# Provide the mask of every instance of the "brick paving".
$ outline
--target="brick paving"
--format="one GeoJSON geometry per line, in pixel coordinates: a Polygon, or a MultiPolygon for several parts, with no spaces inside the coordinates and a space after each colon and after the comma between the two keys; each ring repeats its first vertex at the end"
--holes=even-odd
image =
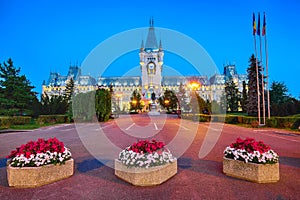
{"type": "MultiPolygon", "coordinates": [[[[210,153],[202,159],[197,156],[208,129],[208,123],[200,123],[192,143],[184,154],[178,160],[178,174],[168,181],[159,186],[151,187],[135,187],[117,178],[113,169],[105,165],[114,159],[106,158],[105,164],[95,159],[83,144],[85,136],[77,132],[74,124],[69,124],[45,127],[29,132],[16,132],[0,134],[0,199],[120,199],[300,199],[300,136],[287,131],[272,129],[251,129],[229,125],[224,125],[220,138],[210,153]],[[75,174],[70,178],[37,188],[18,189],[8,187],[6,176],[6,161],[5,156],[16,147],[31,140],[35,140],[41,137],[45,138],[56,137],[62,141],[70,148],[75,160],[75,174]],[[270,145],[280,156],[280,182],[267,184],[259,184],[228,177],[222,173],[222,157],[224,148],[234,141],[238,137],[253,137],[270,145]]],[[[170,117],[163,119],[158,118],[154,123],[146,115],[137,115],[117,119],[106,123],[101,124],[106,137],[119,148],[124,148],[137,139],[132,135],[128,134],[128,131],[140,130],[137,133],[144,134],[141,130],[157,132],[155,137],[168,143],[176,136],[176,132],[181,128],[184,133],[180,141],[188,140],[194,134],[189,122],[170,117]],[[158,122],[166,120],[164,125],[158,122]]]]}

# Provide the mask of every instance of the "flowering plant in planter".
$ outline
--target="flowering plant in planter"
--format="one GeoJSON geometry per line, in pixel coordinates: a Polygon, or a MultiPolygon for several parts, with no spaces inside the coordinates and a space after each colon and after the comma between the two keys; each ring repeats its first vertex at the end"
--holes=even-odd
{"type": "Polygon", "coordinates": [[[133,144],[130,146],[121,151],[119,155],[119,159],[122,163],[128,167],[133,167],[146,168],[163,165],[165,164],[174,162],[176,159],[165,146],[164,142],[159,142],[155,140],[150,141],[146,140],[144,140],[133,144]]]}
{"type": "Polygon", "coordinates": [[[251,138],[247,138],[244,140],[238,137],[235,143],[233,143],[224,150],[224,154],[225,158],[229,158],[231,159],[243,161],[247,163],[248,162],[256,163],[261,164],[273,164],[278,162],[279,158],[278,154],[273,151],[269,146],[265,144],[261,141],[258,142],[254,140],[256,139],[251,138]]]}
{"type": "Polygon", "coordinates": [[[51,138],[47,140],[39,138],[37,141],[30,141],[27,143],[22,145],[15,150],[10,153],[11,154],[6,157],[11,160],[8,161],[9,165],[13,167],[37,167],[50,164],[64,164],[68,160],[72,158],[71,152],[64,145],[64,143],[55,138],[51,138]]]}

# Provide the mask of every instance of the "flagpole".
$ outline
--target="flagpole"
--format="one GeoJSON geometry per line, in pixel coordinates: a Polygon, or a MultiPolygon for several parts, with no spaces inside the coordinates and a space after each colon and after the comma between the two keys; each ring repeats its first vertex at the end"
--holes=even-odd
{"type": "Polygon", "coordinates": [[[265,12],[264,14],[264,30],[265,42],[265,46],[266,62],[266,80],[267,96],[267,105],[268,115],[268,119],[270,119],[270,101],[269,86],[269,79],[268,64],[268,51],[267,40],[266,29],[266,25],[265,12]]]}
{"type": "MultiPolygon", "coordinates": [[[[264,87],[264,70],[263,65],[261,67],[262,67],[261,72],[262,70],[261,74],[262,80],[261,79],[262,83],[262,97],[263,113],[263,124],[261,125],[265,125],[266,121],[265,112],[265,96],[264,92],[265,94],[264,87]]],[[[262,50],[261,34],[260,25],[260,14],[259,12],[258,21],[258,32],[260,44],[260,60],[261,64],[264,64],[263,63],[262,50]]]]}
{"type": "Polygon", "coordinates": [[[259,125],[261,124],[260,107],[260,94],[259,79],[258,67],[257,54],[256,42],[256,38],[254,34],[254,44],[255,52],[256,68],[256,75],[257,91],[257,105],[258,115],[258,119],[259,125]]]}

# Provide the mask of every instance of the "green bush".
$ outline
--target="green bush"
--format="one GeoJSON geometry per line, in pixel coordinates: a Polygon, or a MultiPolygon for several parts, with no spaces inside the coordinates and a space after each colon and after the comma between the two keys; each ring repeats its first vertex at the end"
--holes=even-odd
{"type": "Polygon", "coordinates": [[[66,123],[68,121],[68,117],[64,115],[40,115],[37,120],[38,124],[53,123],[66,123]]]}
{"type": "Polygon", "coordinates": [[[11,123],[10,117],[6,117],[2,116],[4,117],[0,117],[0,128],[2,129],[6,129],[10,127],[11,123]]]}
{"type": "Polygon", "coordinates": [[[293,124],[291,128],[294,129],[298,129],[299,131],[300,123],[300,118],[297,118],[293,124]]]}
{"type": "MultiPolygon", "coordinates": [[[[266,120],[266,126],[276,128],[294,128],[297,124],[297,120],[300,120],[299,118],[295,117],[271,117],[271,118],[266,120]]],[[[298,127],[297,128],[298,130],[298,127]]]]}
{"type": "Polygon", "coordinates": [[[9,126],[16,125],[21,125],[30,124],[32,118],[28,116],[11,116],[13,117],[7,116],[2,116],[4,117],[0,117],[0,128],[2,129],[6,129],[11,127],[9,126]]]}
{"type": "Polygon", "coordinates": [[[266,119],[266,126],[269,127],[275,127],[273,128],[278,127],[277,124],[277,120],[273,117],[269,118],[271,119],[266,119]]]}
{"type": "Polygon", "coordinates": [[[30,124],[31,122],[31,120],[32,118],[28,116],[13,116],[12,118],[11,116],[12,125],[21,125],[30,124]]]}
{"type": "Polygon", "coordinates": [[[225,123],[232,124],[237,124],[238,122],[238,116],[231,115],[227,115],[225,118],[225,123]]]}
{"type": "Polygon", "coordinates": [[[210,122],[211,118],[211,116],[209,115],[204,114],[200,114],[199,122],[210,122]]]}
{"type": "Polygon", "coordinates": [[[224,122],[226,117],[224,116],[226,115],[212,115],[211,117],[211,121],[214,122],[224,122]]]}
{"type": "Polygon", "coordinates": [[[257,121],[257,117],[255,117],[243,116],[242,121],[243,124],[250,124],[250,126],[253,121],[257,121]]]}

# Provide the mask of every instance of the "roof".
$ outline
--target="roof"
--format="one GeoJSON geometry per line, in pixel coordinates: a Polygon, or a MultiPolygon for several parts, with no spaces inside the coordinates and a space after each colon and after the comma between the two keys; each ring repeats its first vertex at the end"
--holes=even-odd
{"type": "Polygon", "coordinates": [[[152,23],[152,25],[150,24],[149,30],[145,46],[145,51],[158,51],[158,45],[156,37],[155,32],[153,25],[152,23]]]}

